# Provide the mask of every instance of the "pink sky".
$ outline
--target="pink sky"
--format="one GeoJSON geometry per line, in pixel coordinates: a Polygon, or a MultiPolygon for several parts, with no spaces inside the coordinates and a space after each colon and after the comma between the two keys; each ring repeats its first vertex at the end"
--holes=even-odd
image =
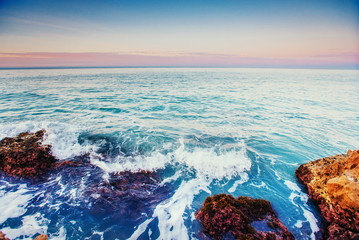
{"type": "Polygon", "coordinates": [[[347,53],[337,54],[317,55],[305,57],[285,58],[275,58],[253,57],[225,54],[188,53],[160,55],[148,54],[128,54],[106,53],[97,52],[95,53],[43,53],[0,53],[0,67],[58,67],[75,66],[79,67],[84,66],[88,67],[95,66],[184,66],[239,67],[251,67],[255,66],[264,67],[332,67],[339,66],[356,68],[354,67],[358,65],[359,53],[347,53]]]}

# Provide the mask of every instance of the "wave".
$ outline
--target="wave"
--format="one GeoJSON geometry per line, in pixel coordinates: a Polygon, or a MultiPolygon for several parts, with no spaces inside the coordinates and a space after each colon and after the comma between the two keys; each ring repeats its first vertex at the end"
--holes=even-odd
{"type": "MultiPolygon", "coordinates": [[[[14,239],[25,238],[37,233],[48,233],[52,238],[61,239],[74,237],[83,224],[90,224],[80,220],[62,221],[55,231],[46,229],[55,213],[76,209],[71,217],[76,219],[78,211],[88,211],[88,217],[95,216],[91,209],[98,206],[94,204],[102,202],[95,186],[103,182],[109,183],[111,176],[119,172],[131,171],[132,172],[149,171],[158,173],[160,177],[158,199],[153,199],[150,205],[144,204],[141,210],[143,215],[138,215],[128,222],[121,238],[135,239],[139,238],[166,239],[184,239],[195,238],[199,228],[194,223],[196,210],[205,197],[223,191],[235,194],[243,193],[241,185],[248,183],[244,193],[271,191],[270,176],[277,173],[274,164],[267,165],[259,155],[251,150],[243,139],[220,136],[191,136],[169,135],[149,129],[132,127],[124,131],[99,133],[89,127],[73,125],[67,123],[45,122],[36,123],[28,121],[14,124],[0,124],[0,137],[13,136],[25,131],[34,132],[41,129],[46,129],[44,144],[52,144],[52,152],[60,161],[84,159],[89,166],[81,169],[56,171],[50,175],[47,182],[37,186],[37,191],[31,189],[33,185],[21,184],[9,185],[10,191],[4,187],[0,187],[0,201],[11,202],[12,210],[3,209],[4,215],[0,216],[0,225],[9,219],[18,219],[22,223],[15,227],[2,227],[7,235],[14,239]],[[36,215],[28,209],[45,208],[47,209],[36,215]],[[269,185],[266,189],[258,190],[258,188],[269,185]],[[34,228],[36,233],[29,230],[30,226],[34,228]]],[[[280,184],[287,188],[289,201],[301,214],[293,224],[298,229],[310,229],[311,233],[305,236],[313,238],[318,230],[318,221],[308,205],[308,198],[296,184],[287,180],[285,176],[276,181],[275,185],[280,184]]],[[[95,220],[89,229],[82,229],[81,237],[99,236],[104,237],[106,231],[95,220]]],[[[286,194],[282,192],[278,198],[283,198],[286,194]]],[[[116,216],[106,216],[116,220],[116,216]]],[[[141,199],[135,200],[141,205],[141,199]]],[[[115,227],[110,231],[116,231],[115,227]]]]}
{"type": "MultiPolygon", "coordinates": [[[[165,171],[160,186],[171,184],[177,185],[172,195],[155,206],[151,217],[138,225],[137,229],[132,235],[132,240],[147,230],[163,239],[174,238],[188,239],[188,229],[185,223],[185,218],[194,218],[194,211],[192,205],[194,198],[204,192],[211,194],[210,186],[213,181],[225,179],[230,180],[237,177],[246,178],[246,173],[251,167],[251,160],[247,155],[245,142],[232,140],[230,145],[225,143],[221,145],[219,140],[214,137],[216,144],[211,148],[208,138],[203,144],[190,138],[177,137],[177,139],[159,135],[157,139],[149,139],[152,132],[140,132],[133,130],[108,134],[91,133],[88,128],[62,123],[44,122],[40,123],[24,122],[23,123],[7,125],[1,124],[0,137],[15,136],[21,132],[26,131],[33,132],[44,128],[47,132],[43,143],[52,145],[52,152],[59,160],[74,159],[79,156],[87,156],[91,165],[101,170],[103,180],[107,181],[110,175],[119,172],[129,171],[136,172],[144,170],[155,171],[165,171]],[[147,228],[154,221],[158,222],[157,226],[158,230],[147,228]],[[166,169],[173,169],[172,173],[166,173],[166,169]],[[144,148],[142,144],[148,144],[144,148]]],[[[60,175],[51,176],[48,182],[42,185],[42,190],[36,194],[43,194],[43,205],[56,212],[61,211],[61,201],[66,201],[68,205],[74,207],[78,206],[81,201],[85,201],[84,196],[88,182],[94,172],[89,171],[75,179],[66,177],[66,171],[60,175]],[[53,196],[43,193],[50,189],[53,196]]],[[[25,215],[26,207],[31,195],[26,195],[26,186],[15,196],[19,202],[15,207],[19,211],[12,211],[13,216],[5,215],[3,221],[9,218],[19,217],[23,219],[22,225],[18,228],[10,229],[5,229],[10,237],[16,238],[33,232],[25,233],[31,225],[34,230],[43,233],[47,231],[46,220],[43,215],[25,215]]],[[[50,235],[54,237],[59,236],[59,240],[66,235],[66,230],[62,228],[57,232],[50,235]]],[[[12,198],[9,192],[9,202],[12,198]]],[[[2,200],[7,198],[2,196],[2,200]]]]}

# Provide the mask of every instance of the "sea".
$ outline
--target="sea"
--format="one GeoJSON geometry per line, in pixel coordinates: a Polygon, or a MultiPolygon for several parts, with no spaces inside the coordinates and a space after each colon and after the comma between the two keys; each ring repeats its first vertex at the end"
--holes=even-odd
{"type": "Polygon", "coordinates": [[[80,163],[55,169],[36,179],[21,179],[0,173],[0,230],[11,239],[31,239],[40,234],[48,234],[50,240],[69,239],[122,239],[212,239],[204,234],[202,226],[195,216],[208,196],[224,193],[268,200],[282,222],[297,239],[317,239],[320,235],[319,229],[324,222],[316,205],[310,200],[304,187],[295,177],[295,171],[301,164],[324,157],[345,153],[359,147],[359,70],[227,68],[76,68],[72,69],[20,69],[0,70],[0,138],[13,137],[24,131],[34,132],[45,128],[44,144],[52,144],[52,153],[60,162],[68,160],[80,163]]]}

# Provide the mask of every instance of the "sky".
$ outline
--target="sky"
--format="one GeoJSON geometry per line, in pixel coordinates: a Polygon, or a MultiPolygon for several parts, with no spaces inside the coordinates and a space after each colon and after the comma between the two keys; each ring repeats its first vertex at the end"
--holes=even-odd
{"type": "Polygon", "coordinates": [[[340,68],[359,69],[359,0],[292,0],[288,1],[240,0],[183,0],[179,1],[159,0],[13,0],[0,0],[0,68],[13,67],[32,67],[149,66],[221,67],[277,67],[300,68],[340,68]]]}

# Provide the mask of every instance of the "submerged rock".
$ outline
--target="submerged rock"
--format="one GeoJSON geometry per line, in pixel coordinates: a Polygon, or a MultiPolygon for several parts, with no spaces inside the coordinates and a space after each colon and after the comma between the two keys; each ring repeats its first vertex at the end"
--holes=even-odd
{"type": "Polygon", "coordinates": [[[233,196],[225,194],[219,194],[212,197],[207,197],[201,209],[196,213],[196,217],[202,224],[205,230],[205,233],[216,239],[220,239],[225,238],[231,235],[237,239],[268,239],[266,240],[273,239],[294,240],[294,237],[282,223],[280,222],[269,201],[242,196],[235,199],[233,196]]]}
{"type": "Polygon", "coordinates": [[[359,150],[355,151],[348,151],[348,153],[324,158],[301,165],[296,171],[296,175],[299,180],[304,183],[308,190],[309,195],[318,205],[321,211],[322,216],[329,222],[323,231],[323,238],[328,239],[359,239],[359,150]]]}
{"type": "Polygon", "coordinates": [[[33,178],[40,175],[44,173],[49,169],[53,167],[56,161],[55,157],[50,153],[51,149],[51,145],[42,145],[43,137],[46,130],[41,130],[35,133],[29,133],[27,132],[21,133],[16,137],[11,138],[7,137],[0,141],[0,170],[8,174],[13,176],[17,176],[27,178],[33,178]]]}
{"type": "Polygon", "coordinates": [[[131,219],[135,219],[146,213],[150,214],[153,208],[160,202],[167,198],[170,192],[168,185],[161,185],[161,180],[156,172],[146,171],[141,170],[137,172],[127,171],[111,174],[108,180],[99,184],[97,182],[88,189],[85,194],[89,195],[90,205],[90,209],[93,215],[101,217],[105,216],[108,219],[127,222],[131,219]]]}

